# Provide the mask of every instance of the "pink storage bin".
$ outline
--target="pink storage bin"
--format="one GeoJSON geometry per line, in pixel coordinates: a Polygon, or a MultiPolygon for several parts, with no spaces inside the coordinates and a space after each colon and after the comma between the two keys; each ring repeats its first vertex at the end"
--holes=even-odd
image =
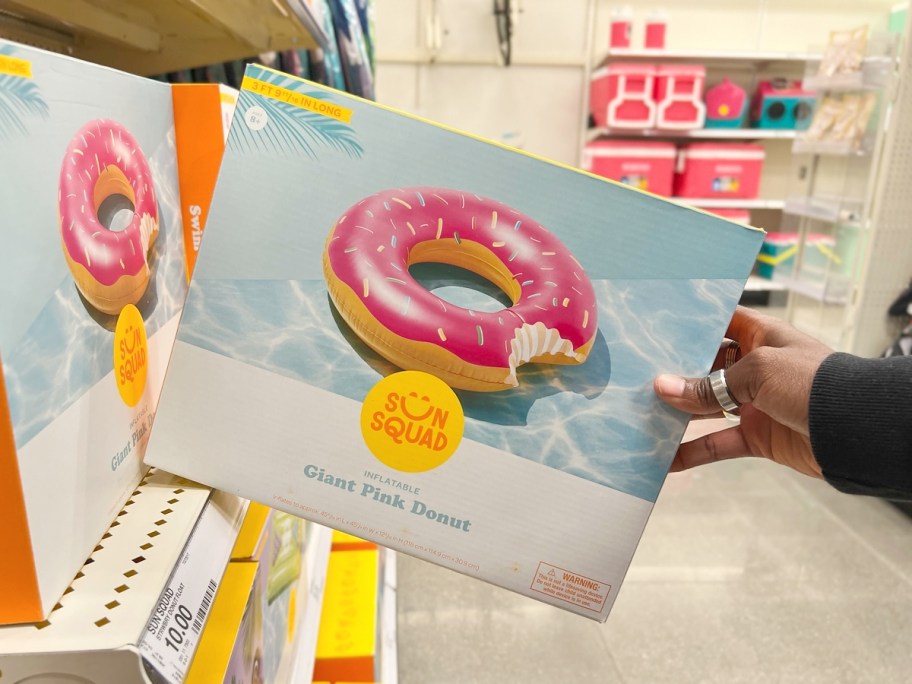
{"type": "Polygon", "coordinates": [[[597,127],[612,129],[645,129],[654,127],[656,119],[656,106],[654,95],[656,67],[652,65],[638,64],[612,63],[596,70],[592,75],[590,85],[590,109],[597,127]]]}
{"type": "Polygon", "coordinates": [[[766,150],[761,145],[729,143],[694,143],[682,147],[678,153],[674,182],[674,192],[677,197],[706,198],[721,197],[751,199],[757,197],[766,150]]]}
{"type": "Polygon", "coordinates": [[[670,196],[672,191],[676,147],[673,143],[650,141],[615,141],[597,140],[586,145],[583,154],[583,169],[599,175],[661,196],[670,196]]]}
{"type": "Polygon", "coordinates": [[[703,94],[705,82],[705,67],[697,65],[662,65],[657,68],[655,79],[656,128],[668,130],[686,130],[702,128],[705,122],[706,108],[703,102],[703,94]]]}

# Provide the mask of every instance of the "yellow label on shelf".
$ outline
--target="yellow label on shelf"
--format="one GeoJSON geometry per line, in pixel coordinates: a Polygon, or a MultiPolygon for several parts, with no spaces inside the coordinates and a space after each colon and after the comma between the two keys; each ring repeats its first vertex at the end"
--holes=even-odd
{"type": "Polygon", "coordinates": [[[8,75],[25,78],[32,78],[31,63],[27,60],[13,57],[6,55],[0,55],[0,74],[4,75],[8,75]]]}
{"type": "Polygon", "coordinates": [[[264,81],[245,76],[242,82],[242,89],[319,114],[347,123],[351,121],[352,111],[335,103],[326,100],[315,98],[299,92],[268,83],[264,81]]]}

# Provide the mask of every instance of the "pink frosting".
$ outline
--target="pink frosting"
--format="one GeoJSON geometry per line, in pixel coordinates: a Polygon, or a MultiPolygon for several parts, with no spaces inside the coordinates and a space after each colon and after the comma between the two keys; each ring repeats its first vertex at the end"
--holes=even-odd
{"type": "Polygon", "coordinates": [[[582,266],[560,240],[534,220],[504,204],[469,193],[430,187],[415,187],[382,191],[357,203],[338,220],[326,251],[332,271],[356,293],[373,316],[386,328],[404,338],[437,344],[473,365],[507,367],[518,328],[538,323],[555,330],[576,349],[591,340],[597,329],[597,308],[593,287],[582,266]],[[492,313],[469,310],[449,303],[425,289],[408,273],[409,251],[421,242],[452,238],[452,249],[465,242],[476,242],[491,251],[507,268],[522,291],[514,306],[492,313]]]}
{"type": "Polygon", "coordinates": [[[120,124],[112,120],[98,119],[89,122],[76,133],[66,149],[60,175],[58,200],[63,244],[71,259],[83,265],[98,282],[104,285],[113,285],[121,276],[138,274],[147,263],[147,254],[152,238],[158,229],[158,212],[149,166],[135,138],[120,124]],[[134,194],[134,216],[128,227],[122,231],[112,231],[99,222],[93,196],[94,187],[104,169],[109,166],[117,166],[131,184],[134,194]]]}

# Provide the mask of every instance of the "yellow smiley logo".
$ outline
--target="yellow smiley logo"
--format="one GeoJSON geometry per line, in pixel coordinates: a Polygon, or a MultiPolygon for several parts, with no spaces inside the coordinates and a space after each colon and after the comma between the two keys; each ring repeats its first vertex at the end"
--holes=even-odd
{"type": "Polygon", "coordinates": [[[461,441],[464,429],[464,414],[458,398],[450,387],[435,376],[419,371],[403,371],[386,377],[376,384],[365,397],[361,414],[361,428],[366,445],[376,458],[389,467],[404,472],[423,472],[440,466],[452,456],[461,441]]]}
{"type": "Polygon", "coordinates": [[[120,314],[115,329],[114,337],[113,364],[116,384],[121,398],[126,405],[131,407],[136,406],[143,394],[146,384],[148,359],[147,340],[143,319],[137,308],[132,305],[126,305],[120,314]]]}

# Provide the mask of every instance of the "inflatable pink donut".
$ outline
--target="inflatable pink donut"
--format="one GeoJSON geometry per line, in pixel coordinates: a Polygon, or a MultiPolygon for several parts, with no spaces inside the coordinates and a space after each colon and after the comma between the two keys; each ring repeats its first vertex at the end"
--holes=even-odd
{"type": "Polygon", "coordinates": [[[516,367],[528,362],[583,363],[597,333],[597,307],[593,287],[582,266],[564,244],[536,221],[503,204],[464,192],[424,186],[383,191],[359,202],[338,219],[327,240],[322,261],[329,294],[341,316],[365,343],[400,368],[430,372],[456,388],[480,391],[497,391],[517,386],[516,367]],[[470,310],[449,303],[423,288],[409,273],[409,267],[420,262],[436,262],[462,267],[490,280],[510,297],[513,306],[493,313],[470,310]]]}
{"type": "Polygon", "coordinates": [[[147,257],[159,231],[158,210],[149,166],[136,140],[121,124],[110,120],[98,119],[88,123],[75,134],[67,147],[60,173],[58,204],[61,235],[64,253],[78,289],[93,306],[104,313],[118,314],[126,304],[136,304],[145,293],[151,273],[147,257]],[[111,230],[100,222],[97,209],[111,195],[121,195],[133,202],[134,214],[131,223],[122,231],[111,230]]]}

